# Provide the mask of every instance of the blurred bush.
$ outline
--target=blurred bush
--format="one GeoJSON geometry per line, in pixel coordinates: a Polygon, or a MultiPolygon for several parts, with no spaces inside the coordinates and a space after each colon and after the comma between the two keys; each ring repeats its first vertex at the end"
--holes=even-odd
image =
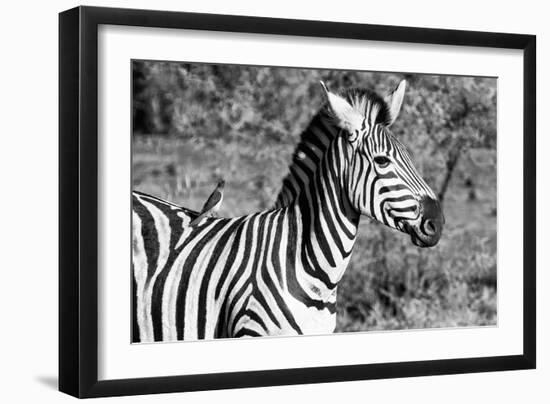
{"type": "Polygon", "coordinates": [[[271,207],[279,190],[294,148],[301,133],[322,104],[319,80],[324,80],[333,91],[353,86],[366,86],[384,95],[406,77],[408,86],[401,114],[391,129],[408,148],[418,169],[444,202],[447,222],[442,240],[437,247],[427,250],[414,247],[406,235],[392,231],[376,223],[364,220],[350,265],[338,289],[338,331],[415,328],[496,324],[496,79],[492,78],[359,72],[142,61],[133,61],[133,187],[197,210],[212,190],[218,178],[223,177],[227,182],[222,215],[235,216],[271,207]]]}

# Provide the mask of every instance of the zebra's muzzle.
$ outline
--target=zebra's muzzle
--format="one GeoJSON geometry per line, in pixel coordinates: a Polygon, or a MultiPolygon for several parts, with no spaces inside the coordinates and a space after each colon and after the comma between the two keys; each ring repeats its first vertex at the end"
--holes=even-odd
{"type": "Polygon", "coordinates": [[[401,222],[400,229],[409,234],[414,245],[421,247],[431,247],[436,245],[440,239],[445,221],[440,203],[436,200],[428,197],[423,197],[419,203],[420,207],[420,214],[417,220],[411,223],[405,221],[401,222]]]}
{"type": "Polygon", "coordinates": [[[438,200],[427,197],[423,197],[420,202],[421,218],[419,225],[414,228],[415,237],[413,237],[413,243],[421,247],[430,247],[434,246],[439,242],[445,220],[441,206],[438,200]]]}

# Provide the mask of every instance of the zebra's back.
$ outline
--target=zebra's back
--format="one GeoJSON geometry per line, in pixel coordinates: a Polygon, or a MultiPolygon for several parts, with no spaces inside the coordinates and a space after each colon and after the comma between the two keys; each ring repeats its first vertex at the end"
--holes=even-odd
{"type": "Polygon", "coordinates": [[[305,280],[296,278],[295,270],[300,264],[300,255],[293,244],[288,242],[290,221],[289,208],[261,212],[237,218],[208,218],[193,226],[187,226],[197,213],[137,192],[134,196],[133,251],[134,293],[134,342],[208,339],[213,338],[270,335],[297,335],[308,331],[329,332],[333,330],[307,330],[310,326],[318,327],[317,322],[312,322],[312,309],[324,318],[319,324],[333,328],[333,321],[327,321],[325,317],[333,318],[333,311],[323,307],[319,310],[303,304],[304,292],[299,285],[305,280]]]}

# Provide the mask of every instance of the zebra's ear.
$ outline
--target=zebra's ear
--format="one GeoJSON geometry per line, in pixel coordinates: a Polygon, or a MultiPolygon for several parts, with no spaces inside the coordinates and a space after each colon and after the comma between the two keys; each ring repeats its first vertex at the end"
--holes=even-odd
{"type": "Polygon", "coordinates": [[[361,128],[363,118],[359,112],[343,98],[329,91],[323,81],[320,82],[331,110],[333,116],[335,119],[338,126],[347,131],[352,135],[355,135],[356,131],[361,128]]]}
{"type": "Polygon", "coordinates": [[[394,123],[400,111],[402,104],[405,92],[406,86],[406,80],[402,80],[394,90],[387,95],[386,100],[388,104],[389,108],[389,119],[387,125],[389,126],[394,123]]]}

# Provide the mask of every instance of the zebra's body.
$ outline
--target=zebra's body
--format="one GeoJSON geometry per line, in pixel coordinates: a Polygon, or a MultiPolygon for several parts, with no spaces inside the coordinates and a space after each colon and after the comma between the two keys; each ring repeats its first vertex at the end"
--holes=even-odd
{"type": "Polygon", "coordinates": [[[268,335],[286,335],[328,333],[334,331],[337,286],[348,264],[356,237],[360,214],[369,215],[392,227],[410,233],[414,242],[420,245],[433,245],[439,237],[442,221],[435,206],[430,205],[431,217],[437,217],[437,232],[429,236],[420,234],[423,219],[421,213],[424,198],[433,198],[433,193],[415,172],[405,151],[385,128],[391,108],[368,99],[350,99],[348,106],[364,112],[360,123],[350,109],[328,95],[333,116],[320,112],[308,129],[325,141],[305,159],[296,153],[291,173],[275,209],[235,218],[210,218],[193,227],[188,226],[197,213],[137,192],[133,196],[133,259],[135,306],[134,340],[143,342],[268,335]],[[400,159],[392,169],[365,162],[382,149],[395,160],[400,159]],[[304,163],[295,171],[297,158],[304,163]],[[376,201],[378,194],[383,195],[383,200],[376,201]]]}
{"type": "Polygon", "coordinates": [[[165,340],[268,335],[289,335],[333,332],[335,324],[336,286],[346,268],[357,232],[359,215],[350,208],[349,201],[343,199],[336,193],[326,192],[338,182],[338,169],[344,157],[335,145],[334,150],[323,158],[325,167],[318,171],[319,179],[288,206],[233,219],[207,219],[203,225],[191,229],[186,226],[194,214],[140,194],[134,194],[134,240],[147,240],[151,245],[133,245],[136,250],[134,264],[138,301],[151,302],[138,309],[141,340],[165,340]],[[154,213],[155,228],[171,228],[170,239],[156,242],[154,237],[143,238],[144,212],[154,213]],[[146,260],[147,252],[159,250],[151,259],[146,260]],[[150,319],[146,317],[148,307],[153,308],[150,319]],[[178,300],[175,304],[168,302],[176,295],[178,300]]]}

